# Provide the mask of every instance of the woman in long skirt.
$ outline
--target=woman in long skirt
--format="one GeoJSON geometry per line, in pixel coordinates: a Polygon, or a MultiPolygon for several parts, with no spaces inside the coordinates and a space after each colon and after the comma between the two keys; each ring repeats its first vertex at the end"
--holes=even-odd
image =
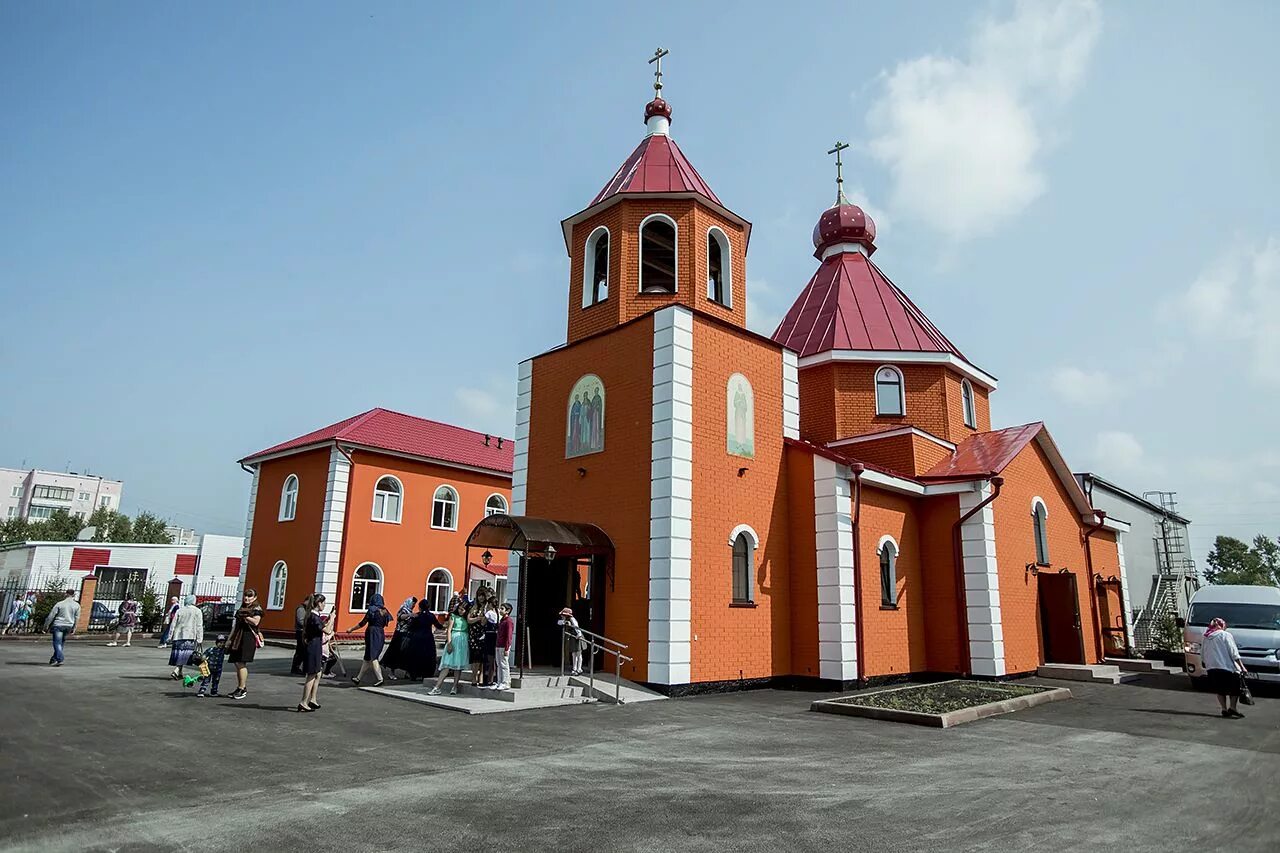
{"type": "Polygon", "coordinates": [[[358,686],[366,671],[371,668],[376,679],[374,686],[381,686],[383,679],[379,659],[385,644],[385,628],[391,621],[391,615],[384,605],[383,597],[378,593],[371,597],[368,610],[362,620],[349,631],[353,632],[365,626],[365,651],[361,667],[353,682],[358,686]]]}
{"type": "Polygon", "coordinates": [[[390,680],[396,680],[396,670],[404,670],[404,647],[406,642],[410,623],[414,616],[414,609],[417,603],[417,597],[410,596],[402,604],[398,610],[396,617],[396,626],[392,638],[387,644],[386,650],[381,659],[381,665],[390,680]]]}
{"type": "Polygon", "coordinates": [[[235,700],[243,699],[247,694],[248,664],[254,660],[256,649],[262,645],[263,641],[258,627],[263,616],[263,609],[259,603],[255,588],[248,588],[243,592],[242,606],[236,611],[233,630],[227,644],[228,654],[227,659],[236,667],[237,687],[228,698],[235,700]]]}
{"type": "Polygon", "coordinates": [[[317,699],[317,691],[323,663],[324,633],[323,606],[326,600],[323,595],[317,594],[311,600],[311,607],[304,622],[303,632],[304,652],[302,665],[305,678],[302,702],[297,707],[298,712],[313,712],[322,708],[317,699]]]}
{"type": "Polygon", "coordinates": [[[324,656],[323,678],[336,678],[332,671],[335,666],[339,669],[344,679],[348,676],[339,654],[336,637],[337,614],[335,605],[333,605],[325,616],[323,628],[324,656]]]}
{"type": "Polygon", "coordinates": [[[439,675],[429,695],[437,695],[441,693],[440,687],[451,671],[454,675],[454,685],[450,692],[451,696],[458,693],[462,671],[468,667],[470,662],[468,639],[468,628],[467,607],[464,601],[458,600],[455,605],[449,621],[449,631],[439,675]]]}
{"type": "Polygon", "coordinates": [[[410,621],[402,657],[403,665],[411,680],[424,680],[436,675],[437,657],[435,630],[445,627],[430,610],[428,601],[424,599],[418,604],[418,612],[410,621]]]}

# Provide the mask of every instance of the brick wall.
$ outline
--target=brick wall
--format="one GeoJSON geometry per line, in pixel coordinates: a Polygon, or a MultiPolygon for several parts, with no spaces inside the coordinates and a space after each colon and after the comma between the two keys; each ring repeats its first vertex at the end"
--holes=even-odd
{"type": "Polygon", "coordinates": [[[920,548],[920,531],[914,500],[865,486],[862,488],[859,543],[863,632],[863,676],[869,677],[925,671],[928,667],[925,600],[926,594],[923,577],[925,555],[920,548]],[[896,571],[895,604],[889,608],[882,604],[880,572],[879,543],[884,535],[892,536],[899,549],[896,571]]]}
{"type": "Polygon", "coordinates": [[[790,570],[790,622],[788,635],[791,647],[790,673],[797,675],[816,678],[820,675],[818,650],[816,537],[814,505],[814,473],[812,453],[804,448],[791,446],[786,449],[784,473],[792,510],[788,519],[790,570]]]}

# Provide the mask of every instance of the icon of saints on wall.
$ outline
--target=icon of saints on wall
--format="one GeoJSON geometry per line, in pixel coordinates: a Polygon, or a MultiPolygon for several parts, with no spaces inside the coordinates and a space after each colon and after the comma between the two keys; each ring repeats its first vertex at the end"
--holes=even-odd
{"type": "Polygon", "coordinates": [[[748,380],[742,374],[736,373],[729,378],[727,386],[727,453],[754,459],[754,400],[752,388],[748,380]]]}
{"type": "Polygon", "coordinates": [[[580,378],[574,385],[569,397],[566,428],[566,458],[570,458],[600,452],[604,447],[605,393],[602,381],[595,375],[589,374],[580,378]]]}

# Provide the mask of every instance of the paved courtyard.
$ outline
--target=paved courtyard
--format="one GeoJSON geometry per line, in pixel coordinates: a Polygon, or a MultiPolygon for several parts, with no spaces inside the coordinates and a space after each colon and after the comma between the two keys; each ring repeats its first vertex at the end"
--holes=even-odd
{"type": "Polygon", "coordinates": [[[300,691],[283,650],[264,649],[244,701],[198,698],[166,678],[165,652],[151,647],[115,649],[78,642],[68,645],[68,666],[51,670],[45,644],[2,642],[0,651],[0,850],[278,850],[465,849],[593,851],[856,850],[1258,850],[1280,850],[1280,699],[1263,697],[1241,722],[1221,720],[1212,697],[1191,692],[1180,678],[1149,676],[1125,686],[1070,685],[1077,698],[945,731],[807,712],[813,694],[774,691],[683,699],[627,707],[589,706],[473,717],[323,684],[321,713],[293,713],[300,691]]]}

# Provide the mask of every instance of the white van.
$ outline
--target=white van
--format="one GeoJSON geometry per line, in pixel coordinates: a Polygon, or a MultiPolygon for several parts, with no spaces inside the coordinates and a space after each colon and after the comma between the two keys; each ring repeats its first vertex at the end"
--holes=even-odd
{"type": "Polygon", "coordinates": [[[1199,685],[1207,675],[1200,655],[1203,636],[1210,621],[1215,618],[1223,619],[1234,637],[1244,664],[1252,676],[1264,681],[1280,682],[1280,588],[1268,586],[1226,585],[1208,585],[1197,591],[1192,598],[1183,629],[1186,657],[1186,673],[1199,685]]]}

